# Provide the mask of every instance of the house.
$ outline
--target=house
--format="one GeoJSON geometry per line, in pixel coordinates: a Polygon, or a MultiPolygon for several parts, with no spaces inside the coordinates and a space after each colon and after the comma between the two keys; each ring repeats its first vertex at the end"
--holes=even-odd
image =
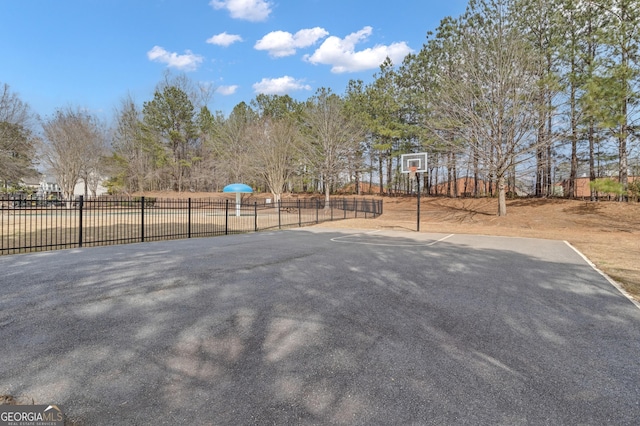
{"type": "Polygon", "coordinates": [[[21,186],[24,187],[27,193],[31,193],[35,194],[39,192],[40,191],[41,179],[38,177],[35,177],[31,178],[23,178],[21,181],[21,186]]]}
{"type": "MultiPolygon", "coordinates": [[[[575,198],[590,198],[591,194],[590,179],[589,177],[580,177],[575,179],[575,198]]],[[[570,187],[570,181],[567,179],[561,182],[563,189],[563,194],[566,196],[570,196],[569,185],[570,187]]],[[[629,176],[628,181],[629,183],[637,181],[640,181],[640,176],[629,176]]],[[[614,181],[618,182],[618,177],[609,177],[614,181]]],[[[601,196],[614,195],[612,194],[599,194],[601,196]]]]}
{"type": "MultiPolygon", "coordinates": [[[[81,180],[74,186],[74,198],[80,196],[85,196],[85,193],[90,197],[103,195],[108,192],[107,188],[100,184],[98,184],[95,194],[93,194],[89,186],[85,192],[85,181],[81,180]]],[[[104,180],[101,181],[104,182],[104,180]]]]}
{"type": "MultiPolygon", "coordinates": [[[[62,190],[55,178],[47,176],[43,174],[38,178],[26,178],[21,181],[28,193],[35,194],[36,198],[45,199],[55,198],[62,199],[63,197],[62,190]]],[[[73,197],[84,196],[85,194],[85,184],[83,180],[81,180],[74,187],[73,197]]],[[[91,189],[86,192],[91,196],[98,196],[107,193],[107,189],[103,185],[98,185],[96,193],[92,194],[91,189]]]]}
{"type": "Polygon", "coordinates": [[[50,178],[45,175],[41,176],[39,191],[38,189],[37,195],[44,199],[53,198],[62,198],[62,190],[55,179],[56,178],[50,178]]]}
{"type": "Polygon", "coordinates": [[[54,197],[61,198],[62,194],[61,189],[54,178],[47,177],[47,176],[43,174],[38,177],[30,178],[25,178],[21,180],[21,185],[24,189],[24,195],[28,195],[32,194],[41,199],[54,197]]]}

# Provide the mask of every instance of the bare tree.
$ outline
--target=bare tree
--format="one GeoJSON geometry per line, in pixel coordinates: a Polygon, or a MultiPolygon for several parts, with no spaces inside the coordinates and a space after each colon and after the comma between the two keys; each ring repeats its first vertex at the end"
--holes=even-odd
{"type": "Polygon", "coordinates": [[[247,142],[249,129],[252,122],[256,119],[254,111],[243,102],[240,102],[233,110],[227,119],[221,127],[215,143],[217,154],[221,161],[221,165],[222,171],[228,182],[240,182],[249,178],[250,173],[248,169],[251,155],[247,142]]]}
{"type": "Polygon", "coordinates": [[[507,177],[517,164],[529,161],[538,148],[538,143],[549,143],[546,139],[540,142],[536,137],[539,113],[536,108],[539,103],[536,87],[537,77],[543,73],[544,61],[530,46],[510,21],[511,0],[496,0],[488,4],[480,1],[476,9],[471,8],[467,20],[460,29],[459,60],[455,74],[443,76],[437,104],[442,119],[435,134],[440,136],[443,142],[449,143],[451,133],[455,134],[457,141],[462,140],[476,147],[475,152],[483,163],[489,166],[491,174],[495,177],[498,191],[498,216],[506,216],[506,199],[507,177]]]}
{"type": "Polygon", "coordinates": [[[33,116],[28,105],[21,100],[15,93],[11,92],[8,84],[3,84],[0,88],[0,180],[4,181],[5,186],[11,183],[15,184],[22,178],[35,175],[34,165],[36,140],[33,136],[31,131],[33,116]]]}
{"type": "Polygon", "coordinates": [[[300,152],[301,137],[297,123],[288,118],[271,118],[265,117],[255,122],[249,132],[249,145],[252,156],[251,166],[249,168],[254,174],[263,178],[273,196],[276,203],[280,201],[285,185],[296,169],[297,162],[300,152]]]}
{"type": "Polygon", "coordinates": [[[96,146],[103,146],[104,134],[98,121],[95,117],[81,110],[69,108],[56,111],[53,117],[46,121],[43,125],[44,134],[46,139],[43,149],[43,156],[45,163],[53,174],[62,190],[63,196],[70,200],[74,193],[74,189],[87,167],[96,156],[102,153],[96,151],[96,146]]]}
{"type": "Polygon", "coordinates": [[[307,157],[310,162],[323,178],[325,193],[326,208],[328,208],[331,189],[341,173],[348,171],[348,159],[353,158],[363,137],[363,131],[354,120],[349,119],[344,108],[344,100],[327,89],[321,87],[307,104],[304,121],[307,142],[305,146],[307,157]]]}
{"type": "Polygon", "coordinates": [[[85,198],[90,196],[95,197],[99,186],[113,169],[110,159],[110,150],[106,142],[107,138],[105,136],[104,129],[100,129],[100,133],[99,137],[90,142],[92,146],[90,148],[91,151],[89,156],[87,156],[86,161],[81,171],[80,177],[84,184],[84,194],[85,198]]]}

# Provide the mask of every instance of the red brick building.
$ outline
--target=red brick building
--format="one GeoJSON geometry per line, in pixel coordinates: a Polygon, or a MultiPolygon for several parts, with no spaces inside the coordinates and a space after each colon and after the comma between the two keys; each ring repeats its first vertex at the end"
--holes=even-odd
{"type": "MultiPolygon", "coordinates": [[[[588,177],[581,177],[575,179],[575,198],[590,198],[591,192],[590,185],[590,181],[588,177]]],[[[569,197],[569,180],[564,180],[561,184],[563,188],[563,194],[565,197],[569,197]]],[[[640,181],[640,176],[629,176],[628,181],[629,183],[637,181],[640,181]]],[[[615,177],[610,177],[612,178],[607,178],[617,182],[619,178],[615,177]]],[[[606,196],[610,195],[612,196],[615,194],[598,194],[601,196],[606,196]]]]}

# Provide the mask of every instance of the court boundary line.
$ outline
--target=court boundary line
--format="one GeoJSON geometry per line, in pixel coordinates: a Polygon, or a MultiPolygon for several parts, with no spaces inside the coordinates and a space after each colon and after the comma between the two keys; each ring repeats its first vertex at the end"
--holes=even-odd
{"type": "Polygon", "coordinates": [[[456,235],[454,234],[450,234],[442,238],[427,245],[428,246],[432,246],[438,243],[446,240],[456,235]]]}
{"type": "Polygon", "coordinates": [[[603,277],[615,288],[624,296],[634,305],[640,310],[640,302],[636,301],[619,283],[614,280],[601,270],[589,259],[579,250],[567,241],[565,239],[564,243],[569,247],[576,253],[593,269],[597,272],[603,277]]]}

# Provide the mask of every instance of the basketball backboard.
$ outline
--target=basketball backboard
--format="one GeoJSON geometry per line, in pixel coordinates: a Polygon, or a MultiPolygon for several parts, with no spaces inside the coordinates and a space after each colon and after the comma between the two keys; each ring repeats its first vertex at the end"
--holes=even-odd
{"type": "Polygon", "coordinates": [[[402,154],[401,157],[402,166],[401,169],[402,173],[409,173],[414,172],[420,173],[427,172],[427,153],[413,153],[411,154],[402,154]]]}

